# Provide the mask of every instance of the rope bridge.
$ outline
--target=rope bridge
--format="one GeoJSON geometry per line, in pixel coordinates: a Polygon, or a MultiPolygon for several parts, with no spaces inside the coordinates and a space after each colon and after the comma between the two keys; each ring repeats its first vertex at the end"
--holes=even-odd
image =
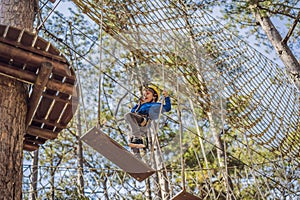
{"type": "Polygon", "coordinates": [[[127,48],[143,62],[150,64],[163,64],[170,69],[179,70],[186,79],[187,92],[192,92],[198,96],[196,101],[206,110],[222,117],[221,110],[226,113],[226,125],[235,128],[264,147],[273,151],[278,151],[290,157],[299,156],[299,134],[300,130],[299,121],[299,92],[290,80],[283,69],[255,50],[237,37],[233,35],[199,6],[194,4],[184,4],[180,1],[144,1],[134,0],[123,3],[115,1],[104,1],[103,6],[97,1],[74,1],[78,7],[92,19],[100,25],[101,13],[103,13],[103,26],[104,30],[127,48]],[[221,98],[223,103],[219,104],[221,98]]]}

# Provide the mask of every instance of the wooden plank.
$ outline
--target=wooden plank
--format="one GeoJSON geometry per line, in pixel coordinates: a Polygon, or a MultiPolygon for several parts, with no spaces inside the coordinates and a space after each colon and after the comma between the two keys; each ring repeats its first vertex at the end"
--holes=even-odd
{"type": "Polygon", "coordinates": [[[86,134],[81,137],[81,140],[88,144],[88,145],[92,147],[98,152],[129,174],[138,181],[142,181],[151,175],[155,172],[155,170],[146,165],[143,161],[137,158],[131,153],[122,146],[108,136],[99,129],[95,127],[90,129],[86,134]]]}
{"type": "Polygon", "coordinates": [[[184,190],[182,190],[182,191],[172,198],[172,200],[200,200],[200,198],[196,196],[193,196],[195,195],[189,193],[184,190]]]}
{"type": "Polygon", "coordinates": [[[34,151],[38,149],[39,147],[39,145],[31,143],[24,141],[23,145],[23,149],[27,151],[34,151]]]}

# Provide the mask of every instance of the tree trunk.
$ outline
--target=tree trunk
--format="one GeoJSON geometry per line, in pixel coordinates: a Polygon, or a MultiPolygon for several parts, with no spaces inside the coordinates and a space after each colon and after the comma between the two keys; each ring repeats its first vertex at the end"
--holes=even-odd
{"type": "Polygon", "coordinates": [[[109,190],[107,186],[108,184],[108,180],[106,176],[104,176],[102,181],[101,182],[103,187],[103,191],[105,198],[105,200],[109,200],[109,190]]]}
{"type": "Polygon", "coordinates": [[[0,24],[9,25],[14,26],[20,28],[24,28],[29,31],[32,31],[33,27],[34,18],[35,12],[34,13],[35,7],[35,0],[0,0],[0,24]]]}
{"type": "Polygon", "coordinates": [[[146,200],[152,200],[151,194],[152,196],[151,191],[151,184],[150,179],[146,179],[145,181],[146,191],[146,200]]]}
{"type": "MultiPolygon", "coordinates": [[[[23,147],[23,136],[25,132],[25,125],[27,109],[27,93],[23,84],[15,80],[4,77],[0,75],[0,121],[0,195],[1,193],[0,199],[13,199],[15,200],[22,199],[22,169],[23,147]]],[[[0,0],[0,24],[15,26],[21,28],[26,28],[27,30],[31,30],[33,26],[34,14],[34,5],[35,0],[0,0]]]]}
{"type": "MultiPolygon", "coordinates": [[[[84,196],[84,185],[83,172],[84,174],[83,167],[83,156],[82,145],[82,141],[79,139],[78,140],[78,147],[77,152],[78,156],[77,159],[78,163],[77,170],[78,193],[79,194],[82,196],[84,196]]],[[[77,120],[77,126],[78,138],[79,138],[81,137],[82,133],[81,128],[82,130],[81,123],[81,114],[80,109],[78,109],[77,120]]]]}
{"type": "Polygon", "coordinates": [[[37,189],[38,173],[38,167],[39,155],[39,151],[37,148],[36,152],[35,150],[33,154],[32,167],[32,173],[31,177],[32,175],[30,186],[30,198],[31,200],[35,200],[39,197],[37,196],[38,194],[37,189]]]}
{"type": "Polygon", "coordinates": [[[2,76],[0,76],[0,134],[0,189],[0,199],[22,199],[22,174],[23,142],[23,135],[25,128],[25,118],[27,109],[26,104],[26,93],[24,88],[22,84],[18,82],[2,76]]]}
{"type": "Polygon", "coordinates": [[[261,14],[261,10],[255,4],[252,8],[252,11],[254,15],[256,20],[260,25],[266,34],[272,45],[275,49],[286,68],[289,75],[299,89],[300,89],[300,65],[299,63],[288,46],[287,43],[282,41],[282,38],[278,31],[268,16],[264,15],[261,14]]]}
{"type": "MultiPolygon", "coordinates": [[[[50,169],[50,181],[49,179],[50,183],[50,200],[55,200],[55,176],[54,178],[55,174],[55,169],[52,167],[50,169]]],[[[51,165],[52,166],[53,166],[53,161],[51,165]]]]}

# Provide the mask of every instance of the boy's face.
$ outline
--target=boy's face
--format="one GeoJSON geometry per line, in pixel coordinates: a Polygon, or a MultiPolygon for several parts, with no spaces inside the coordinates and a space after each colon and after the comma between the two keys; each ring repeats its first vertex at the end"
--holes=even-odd
{"type": "Polygon", "coordinates": [[[144,102],[148,102],[146,103],[151,102],[152,102],[153,98],[153,93],[149,90],[144,90],[143,92],[144,102]]]}

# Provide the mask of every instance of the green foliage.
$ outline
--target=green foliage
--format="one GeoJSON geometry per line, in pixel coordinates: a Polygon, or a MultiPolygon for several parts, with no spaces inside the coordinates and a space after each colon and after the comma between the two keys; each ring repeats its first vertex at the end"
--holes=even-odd
{"type": "MultiPolygon", "coordinates": [[[[249,0],[239,1],[232,0],[228,1],[208,1],[203,5],[208,5],[204,8],[216,12],[216,10],[221,11],[222,15],[220,16],[225,26],[237,35],[241,37],[248,38],[255,35],[255,43],[258,47],[263,45],[266,47],[270,47],[266,51],[273,50],[270,44],[266,38],[266,35],[262,33],[257,24],[251,10],[252,7],[258,7],[260,11],[263,15],[271,17],[271,18],[281,34],[283,38],[296,18],[299,11],[300,0],[287,1],[283,0],[270,1],[272,0],[262,1],[258,1],[258,4],[253,5],[254,1],[249,0]]],[[[295,39],[299,37],[299,25],[294,32],[293,36],[290,39],[289,45],[295,54],[299,56],[299,45],[295,43],[295,39]]]]}

